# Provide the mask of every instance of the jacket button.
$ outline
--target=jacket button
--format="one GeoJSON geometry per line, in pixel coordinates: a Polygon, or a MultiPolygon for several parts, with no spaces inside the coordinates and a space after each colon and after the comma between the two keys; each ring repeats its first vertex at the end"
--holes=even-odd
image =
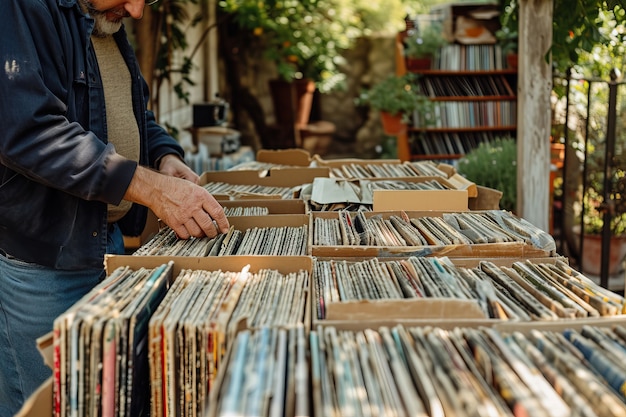
{"type": "Polygon", "coordinates": [[[92,231],[92,236],[95,237],[97,237],[98,233],[99,232],[95,231],[93,233],[92,231]]]}

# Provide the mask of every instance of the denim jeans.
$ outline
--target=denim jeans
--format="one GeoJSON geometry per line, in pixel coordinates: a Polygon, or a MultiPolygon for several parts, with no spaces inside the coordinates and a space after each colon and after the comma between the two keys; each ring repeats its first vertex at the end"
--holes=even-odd
{"type": "MultiPolygon", "coordinates": [[[[9,257],[0,251],[0,417],[11,417],[18,412],[25,400],[48,378],[52,375],[52,370],[45,365],[36,345],[36,339],[52,331],[54,319],[64,312],[105,277],[103,269],[94,269],[75,271],[61,271],[22,261],[9,257]]],[[[107,252],[119,254],[124,254],[123,236],[116,224],[108,238],[107,252]]]]}

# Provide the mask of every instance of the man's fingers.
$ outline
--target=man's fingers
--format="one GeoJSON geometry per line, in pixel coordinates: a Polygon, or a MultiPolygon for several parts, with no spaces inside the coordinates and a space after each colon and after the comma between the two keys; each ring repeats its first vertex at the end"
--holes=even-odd
{"type": "Polygon", "coordinates": [[[208,234],[203,231],[203,230],[196,221],[195,219],[191,218],[185,223],[185,227],[188,232],[190,235],[198,238],[203,237],[208,234]]]}
{"type": "Polygon", "coordinates": [[[174,231],[177,237],[177,238],[185,240],[190,238],[191,236],[184,225],[180,225],[176,227],[172,227],[173,231],[174,231]]]}
{"type": "Polygon", "coordinates": [[[211,237],[215,237],[219,232],[214,223],[210,215],[203,211],[201,218],[197,220],[198,225],[202,230],[206,236],[211,237]]]}
{"type": "Polygon", "coordinates": [[[218,232],[224,233],[228,233],[230,225],[226,216],[223,207],[217,202],[214,204],[205,203],[202,208],[208,213],[215,222],[217,224],[218,232]]]}

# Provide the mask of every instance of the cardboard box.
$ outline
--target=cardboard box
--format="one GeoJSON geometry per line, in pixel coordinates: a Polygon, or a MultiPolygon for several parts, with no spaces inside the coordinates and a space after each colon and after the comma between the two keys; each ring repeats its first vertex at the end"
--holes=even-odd
{"type": "MultiPolygon", "coordinates": [[[[309,254],[318,257],[343,258],[430,256],[447,256],[451,258],[533,258],[544,258],[556,255],[550,251],[541,249],[524,242],[513,242],[474,244],[409,246],[351,246],[347,245],[339,246],[331,246],[313,245],[314,227],[315,219],[319,217],[329,219],[338,217],[338,212],[312,212],[310,216],[311,225],[309,229],[309,254]]],[[[411,211],[363,212],[366,218],[379,215],[386,219],[394,215],[399,217],[404,213],[410,218],[429,217],[443,217],[443,213],[451,213],[455,211],[445,210],[434,210],[430,211],[411,211]]],[[[349,213],[354,217],[356,213],[349,213]]]]}
{"type": "Polygon", "coordinates": [[[256,160],[259,162],[281,165],[287,165],[305,167],[311,167],[313,162],[310,153],[302,149],[287,149],[275,150],[261,149],[257,151],[256,160]]]}
{"type": "Polygon", "coordinates": [[[145,227],[140,236],[132,237],[134,236],[123,236],[124,242],[124,246],[126,250],[132,250],[136,249],[140,247],[151,239],[160,229],[160,224],[159,220],[152,210],[148,209],[148,213],[145,227]]]}
{"type": "Polygon", "coordinates": [[[450,320],[461,319],[488,319],[480,309],[476,301],[470,300],[422,298],[416,299],[370,300],[364,300],[330,303],[326,305],[326,319],[320,321],[314,314],[313,325],[323,322],[330,322],[334,320],[346,320],[359,321],[386,318],[384,319],[446,319],[450,320]]]}
{"type": "MultiPolygon", "coordinates": [[[[286,227],[301,228],[304,235],[301,239],[298,234],[298,244],[302,244],[302,252],[307,252],[299,255],[290,255],[293,256],[308,256],[308,236],[310,225],[309,215],[305,214],[270,214],[268,215],[230,216],[228,219],[231,227],[235,230],[242,232],[241,239],[247,230],[255,228],[282,228],[286,227]]],[[[162,246],[158,251],[152,251],[154,242],[147,242],[147,244],[136,252],[134,256],[141,257],[155,256],[154,253],[167,253],[162,246]]],[[[163,230],[163,233],[172,234],[171,230],[163,230]]],[[[171,248],[172,243],[167,245],[167,248],[171,248]]],[[[275,249],[271,253],[277,253],[275,249]]],[[[276,200],[266,200],[270,202],[276,200]]],[[[217,245],[214,249],[218,250],[217,245]]],[[[182,254],[187,252],[178,252],[182,254]]]]}
{"type": "Polygon", "coordinates": [[[626,325],[626,315],[601,318],[591,318],[571,320],[566,320],[519,322],[493,319],[465,318],[452,319],[446,318],[414,319],[395,319],[382,317],[370,320],[348,320],[318,321],[312,330],[321,327],[334,327],[340,330],[360,331],[366,329],[378,329],[382,327],[393,327],[399,325],[407,327],[422,327],[427,326],[450,330],[461,327],[470,328],[489,327],[499,332],[506,333],[519,332],[527,334],[534,330],[545,331],[563,331],[567,329],[581,330],[585,326],[610,327],[626,325]]]}
{"type": "Polygon", "coordinates": [[[499,203],[503,193],[500,191],[487,187],[476,185],[477,191],[476,196],[468,198],[468,206],[470,210],[496,210],[500,209],[499,203]]]}
{"type": "MultiPolygon", "coordinates": [[[[331,325],[336,322],[344,326],[351,322],[363,322],[378,323],[398,321],[410,322],[414,325],[432,325],[433,320],[440,324],[452,320],[456,325],[469,324],[489,324],[501,321],[487,317],[474,300],[433,298],[362,300],[327,303],[325,307],[325,319],[319,319],[317,310],[319,295],[315,285],[315,277],[311,277],[311,292],[313,300],[311,316],[313,328],[319,324],[331,325]]],[[[513,263],[526,260],[526,258],[448,258],[455,266],[463,268],[472,268],[478,266],[480,262],[486,261],[491,262],[498,266],[510,267],[513,263]]],[[[554,264],[559,260],[568,263],[567,258],[557,257],[532,259],[536,263],[547,263],[554,264]]],[[[372,258],[352,258],[348,263],[361,262],[372,258]]],[[[317,260],[332,260],[337,258],[326,258],[318,257],[317,260]]],[[[382,258],[378,260],[382,263],[391,260],[382,258]]],[[[407,257],[393,259],[406,259],[407,257]]]]}
{"type": "Polygon", "coordinates": [[[352,204],[373,206],[373,211],[404,210],[441,210],[464,211],[468,209],[468,189],[459,189],[447,179],[439,177],[399,177],[384,179],[380,178],[354,179],[332,178],[316,178],[312,183],[310,196],[303,194],[302,198],[310,199],[312,205],[352,204]],[[381,181],[395,181],[418,184],[436,181],[444,190],[407,190],[403,189],[393,190],[372,190],[372,184],[381,181]],[[377,193],[382,195],[377,199],[375,197],[377,193]]]}
{"type": "Polygon", "coordinates": [[[351,158],[329,159],[322,159],[319,155],[315,155],[313,159],[318,166],[334,168],[340,168],[344,165],[374,165],[397,164],[402,164],[403,162],[399,159],[369,159],[351,158]]]}
{"type": "Polygon", "coordinates": [[[405,164],[415,173],[415,177],[390,177],[386,178],[376,177],[362,179],[377,180],[399,180],[421,182],[432,180],[441,181],[447,188],[459,190],[467,190],[469,197],[477,197],[477,189],[475,184],[456,172],[455,168],[451,164],[440,163],[436,167],[448,175],[445,177],[439,177],[425,176],[421,175],[414,169],[410,163],[405,163],[398,159],[365,159],[351,158],[324,160],[318,155],[311,156],[307,151],[300,149],[272,150],[262,150],[257,151],[256,161],[280,165],[286,165],[306,167],[311,167],[315,166],[323,168],[329,168],[330,175],[324,175],[327,177],[332,175],[332,170],[340,168],[345,165],[372,165],[405,164]]]}
{"type": "Polygon", "coordinates": [[[373,211],[377,212],[405,210],[414,211],[439,210],[462,211],[468,210],[468,194],[466,190],[374,190],[373,195],[373,211]]]}
{"type": "MultiPolygon", "coordinates": [[[[105,255],[105,269],[108,275],[118,267],[129,266],[133,269],[144,268],[155,268],[172,260],[174,261],[173,274],[178,277],[182,269],[237,271],[241,271],[246,265],[250,265],[250,272],[256,272],[262,269],[273,269],[285,274],[302,270],[308,271],[310,276],[312,269],[312,258],[305,256],[280,257],[276,256],[230,256],[206,258],[190,257],[145,257],[122,255],[105,255]]],[[[15,417],[51,417],[53,413],[52,406],[53,402],[52,395],[53,377],[49,377],[28,399],[15,417]]],[[[38,340],[38,346],[46,364],[53,370],[53,354],[52,350],[53,338],[52,331],[38,340]]],[[[310,297],[307,293],[307,304],[305,308],[305,329],[310,328],[310,297]]]]}
{"type": "MultiPolygon", "coordinates": [[[[313,158],[316,166],[327,167],[331,168],[331,171],[339,169],[346,165],[361,166],[365,167],[379,165],[404,165],[416,176],[424,176],[414,168],[412,163],[408,162],[404,162],[399,159],[368,159],[350,158],[334,159],[324,160],[316,154],[313,158]]],[[[440,163],[434,166],[445,173],[447,178],[455,174],[456,170],[452,165],[440,163]]]]}
{"type": "MultiPolygon", "coordinates": [[[[318,326],[336,326],[342,329],[350,329],[377,328],[381,326],[391,326],[401,323],[413,326],[435,326],[448,329],[459,327],[491,326],[503,331],[521,331],[526,333],[534,329],[556,331],[572,328],[579,329],[586,325],[595,326],[625,325],[626,321],[626,309],[618,310],[604,316],[577,318],[564,317],[554,320],[503,320],[486,317],[474,300],[430,298],[420,299],[395,299],[336,302],[326,304],[326,318],[319,319],[317,313],[317,302],[313,303],[311,313],[313,330],[318,326]]],[[[474,267],[485,260],[500,266],[510,267],[514,262],[525,262],[527,258],[465,259],[449,258],[450,262],[459,267],[474,267]]],[[[535,263],[555,264],[559,261],[568,263],[566,258],[558,257],[531,259],[535,263]]],[[[315,284],[315,277],[313,277],[311,291],[313,300],[317,300],[319,296],[315,284]]],[[[382,258],[380,262],[387,262],[382,258]]]]}
{"type": "MultiPolygon", "coordinates": [[[[248,265],[250,266],[249,271],[253,273],[263,269],[276,270],[282,274],[286,274],[303,270],[308,273],[309,283],[304,309],[303,326],[309,331],[311,324],[311,306],[310,285],[313,266],[313,259],[308,256],[266,256],[258,255],[236,256],[204,257],[138,256],[132,256],[106,255],[105,260],[105,267],[107,274],[111,274],[116,268],[129,266],[133,270],[141,268],[154,268],[173,260],[173,276],[177,277],[183,269],[217,271],[215,270],[238,272],[248,265]]],[[[225,342],[225,352],[229,348],[233,334],[239,331],[250,328],[244,319],[240,323],[229,324],[225,342]],[[235,332],[231,333],[234,328],[235,332]]]]}
{"type": "MultiPolygon", "coordinates": [[[[20,410],[15,417],[51,417],[53,414],[52,406],[53,402],[52,393],[53,395],[53,378],[51,375],[25,402],[20,410]]],[[[53,333],[51,332],[37,339],[37,345],[45,363],[50,369],[54,369],[53,348],[53,333]]]]}
{"type": "MultiPolygon", "coordinates": [[[[315,178],[329,176],[329,168],[276,168],[278,169],[263,170],[259,171],[253,170],[204,172],[200,177],[199,185],[205,185],[211,182],[218,182],[236,185],[258,185],[268,187],[277,187],[290,188],[312,183],[315,178]]],[[[219,196],[213,195],[218,199],[231,199],[230,195],[219,196]]],[[[266,198],[266,196],[261,194],[255,194],[255,198],[266,198]]]]}
{"type": "Polygon", "coordinates": [[[313,259],[308,256],[267,256],[257,255],[235,256],[207,257],[136,256],[124,255],[105,255],[105,269],[107,274],[112,273],[118,267],[128,266],[132,269],[144,268],[155,268],[170,261],[174,261],[173,270],[173,275],[177,277],[182,269],[206,270],[241,271],[246,265],[250,265],[250,272],[256,272],[262,269],[274,269],[284,274],[301,270],[305,270],[311,272],[313,259]]]}

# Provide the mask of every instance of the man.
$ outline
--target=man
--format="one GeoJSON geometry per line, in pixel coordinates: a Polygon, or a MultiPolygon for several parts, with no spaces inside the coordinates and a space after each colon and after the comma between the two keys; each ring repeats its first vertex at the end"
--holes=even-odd
{"type": "Polygon", "coordinates": [[[229,225],[221,207],[205,189],[196,184],[198,176],[183,163],[183,150],[155,121],[154,116],[146,107],[148,92],[122,24],[124,17],[141,18],[145,0],[3,0],[0,16],[0,58],[2,62],[0,85],[0,355],[0,417],[13,416],[27,397],[52,373],[44,365],[36,348],[35,339],[51,331],[53,320],[104,278],[103,261],[105,251],[120,252],[123,248],[122,232],[136,236],[144,228],[147,206],[183,239],[226,232],[229,225]]]}

